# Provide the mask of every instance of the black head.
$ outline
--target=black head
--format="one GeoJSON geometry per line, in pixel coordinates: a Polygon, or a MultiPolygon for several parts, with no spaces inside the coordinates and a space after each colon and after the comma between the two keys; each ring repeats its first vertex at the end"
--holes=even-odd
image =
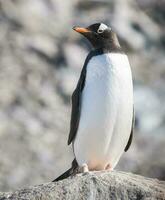
{"type": "Polygon", "coordinates": [[[90,42],[95,49],[99,49],[99,48],[110,51],[118,49],[120,49],[120,45],[117,38],[116,34],[113,32],[111,28],[106,25],[102,23],[96,23],[91,25],[86,28],[78,27],[73,27],[74,30],[80,33],[86,37],[90,42]]]}

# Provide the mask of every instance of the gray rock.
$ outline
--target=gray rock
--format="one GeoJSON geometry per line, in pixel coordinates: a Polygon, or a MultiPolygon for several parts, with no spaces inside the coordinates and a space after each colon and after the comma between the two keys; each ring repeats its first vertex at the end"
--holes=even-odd
{"type": "Polygon", "coordinates": [[[51,183],[43,184],[25,189],[19,190],[15,192],[5,193],[0,193],[0,200],[18,200],[22,199],[27,200],[42,200],[65,199],[69,200],[74,199],[90,199],[94,200],[109,199],[115,200],[116,199],[131,200],[136,199],[141,200],[141,199],[145,200],[157,199],[161,200],[165,199],[165,182],[155,179],[151,179],[129,173],[122,172],[116,171],[110,172],[96,172],[81,174],[74,177],[63,180],[55,183],[51,183]]]}

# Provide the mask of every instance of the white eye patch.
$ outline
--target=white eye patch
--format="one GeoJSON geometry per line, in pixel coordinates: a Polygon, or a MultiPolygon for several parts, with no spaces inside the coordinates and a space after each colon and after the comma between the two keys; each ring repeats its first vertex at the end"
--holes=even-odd
{"type": "Polygon", "coordinates": [[[109,27],[105,25],[106,24],[101,23],[97,31],[99,33],[105,32],[103,31],[109,27]]]}

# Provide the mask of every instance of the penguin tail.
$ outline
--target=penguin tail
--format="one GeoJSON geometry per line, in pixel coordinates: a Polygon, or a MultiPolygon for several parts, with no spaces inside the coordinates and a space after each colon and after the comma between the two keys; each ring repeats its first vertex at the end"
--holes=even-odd
{"type": "Polygon", "coordinates": [[[51,182],[54,182],[65,179],[70,176],[72,175],[72,171],[73,171],[72,167],[69,169],[61,175],[51,182]]]}
{"type": "Polygon", "coordinates": [[[71,176],[75,175],[78,168],[78,165],[76,159],[74,159],[72,163],[72,165],[70,169],[69,169],[61,175],[52,181],[53,182],[57,182],[57,181],[65,179],[69,177],[70,176],[71,176]]]}

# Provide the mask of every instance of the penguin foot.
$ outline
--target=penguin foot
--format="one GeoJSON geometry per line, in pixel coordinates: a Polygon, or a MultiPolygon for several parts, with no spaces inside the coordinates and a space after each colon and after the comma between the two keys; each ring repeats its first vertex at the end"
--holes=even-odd
{"type": "Polygon", "coordinates": [[[82,173],[89,172],[88,166],[85,162],[85,164],[83,164],[81,168],[82,168],[82,173]]]}
{"type": "Polygon", "coordinates": [[[110,163],[108,163],[105,168],[105,170],[110,171],[114,170],[113,169],[110,163]]]}
{"type": "Polygon", "coordinates": [[[79,173],[84,173],[89,172],[88,166],[85,162],[83,165],[79,167],[79,173]]]}

